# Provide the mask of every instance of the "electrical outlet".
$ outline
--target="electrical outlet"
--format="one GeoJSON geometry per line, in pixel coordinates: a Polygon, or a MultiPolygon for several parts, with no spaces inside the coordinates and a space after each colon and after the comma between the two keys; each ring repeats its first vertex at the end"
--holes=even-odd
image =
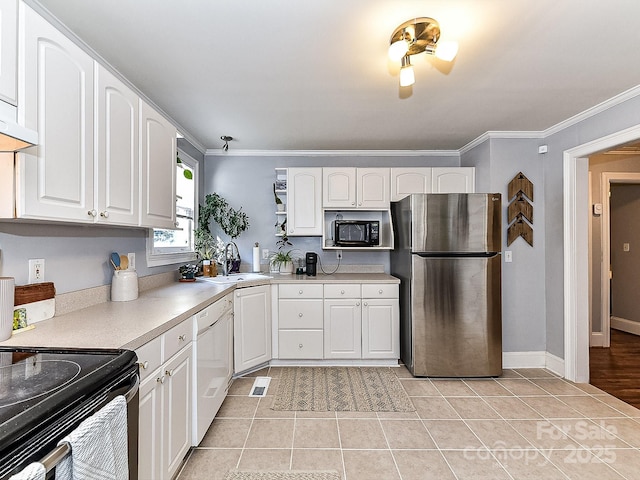
{"type": "Polygon", "coordinates": [[[136,270],[134,269],[136,268],[135,261],[135,253],[129,253],[127,254],[128,260],[128,269],[136,270]]]}
{"type": "Polygon", "coordinates": [[[268,260],[269,258],[269,250],[267,249],[262,249],[262,259],[264,260],[268,260]]]}
{"type": "Polygon", "coordinates": [[[511,263],[512,261],[512,251],[505,251],[504,254],[504,262],[507,263],[511,263]]]}
{"type": "Polygon", "coordinates": [[[343,254],[342,250],[336,250],[336,256],[337,260],[341,260],[343,255],[343,254]]]}
{"type": "Polygon", "coordinates": [[[40,283],[44,282],[45,270],[45,259],[29,259],[29,283],[40,283]]]}

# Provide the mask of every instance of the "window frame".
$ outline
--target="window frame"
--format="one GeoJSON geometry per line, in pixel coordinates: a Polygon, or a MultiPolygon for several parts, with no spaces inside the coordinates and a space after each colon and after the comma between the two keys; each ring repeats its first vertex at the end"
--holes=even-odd
{"type": "MultiPolygon", "coordinates": [[[[146,240],[146,257],[148,267],[153,267],[162,266],[180,263],[193,263],[198,259],[195,250],[180,252],[154,253],[154,229],[152,227],[148,232],[146,240]]],[[[182,150],[178,148],[178,155],[183,163],[190,167],[193,171],[194,191],[194,209],[193,228],[196,229],[197,225],[199,201],[199,179],[200,175],[199,166],[199,161],[190,156],[182,150]]]]}

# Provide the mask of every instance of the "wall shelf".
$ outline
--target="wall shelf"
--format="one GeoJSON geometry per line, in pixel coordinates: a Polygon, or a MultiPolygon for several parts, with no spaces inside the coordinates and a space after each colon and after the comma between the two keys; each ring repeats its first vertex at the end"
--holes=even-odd
{"type": "Polygon", "coordinates": [[[363,251],[386,250],[390,250],[394,248],[394,238],[390,210],[374,210],[352,209],[323,209],[323,218],[324,222],[323,226],[322,247],[325,250],[359,250],[363,251]],[[380,222],[380,245],[369,247],[354,247],[336,246],[334,243],[334,223],[336,219],[351,220],[376,220],[380,222]]]}

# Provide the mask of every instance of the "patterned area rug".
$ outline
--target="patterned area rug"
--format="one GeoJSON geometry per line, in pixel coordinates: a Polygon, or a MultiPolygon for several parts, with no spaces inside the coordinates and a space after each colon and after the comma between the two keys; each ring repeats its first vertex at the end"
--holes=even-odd
{"type": "Polygon", "coordinates": [[[292,471],[270,472],[248,471],[240,471],[235,470],[227,472],[223,480],[341,480],[341,476],[335,471],[292,471]]]}
{"type": "Polygon", "coordinates": [[[415,408],[394,372],[390,368],[358,367],[287,367],[282,369],[277,392],[272,406],[272,410],[325,411],[393,412],[414,412],[415,408]]]}

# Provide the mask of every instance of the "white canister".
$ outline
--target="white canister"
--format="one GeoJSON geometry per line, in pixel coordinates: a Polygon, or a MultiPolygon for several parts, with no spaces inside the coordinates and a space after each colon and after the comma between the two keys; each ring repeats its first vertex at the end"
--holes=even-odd
{"type": "Polygon", "coordinates": [[[128,269],[130,270],[116,270],[113,275],[111,287],[111,301],[128,301],[138,299],[138,277],[136,271],[128,269]]]}
{"type": "Polygon", "coordinates": [[[15,282],[13,277],[0,277],[0,341],[8,340],[11,337],[13,329],[13,318],[14,302],[15,282]]]}

